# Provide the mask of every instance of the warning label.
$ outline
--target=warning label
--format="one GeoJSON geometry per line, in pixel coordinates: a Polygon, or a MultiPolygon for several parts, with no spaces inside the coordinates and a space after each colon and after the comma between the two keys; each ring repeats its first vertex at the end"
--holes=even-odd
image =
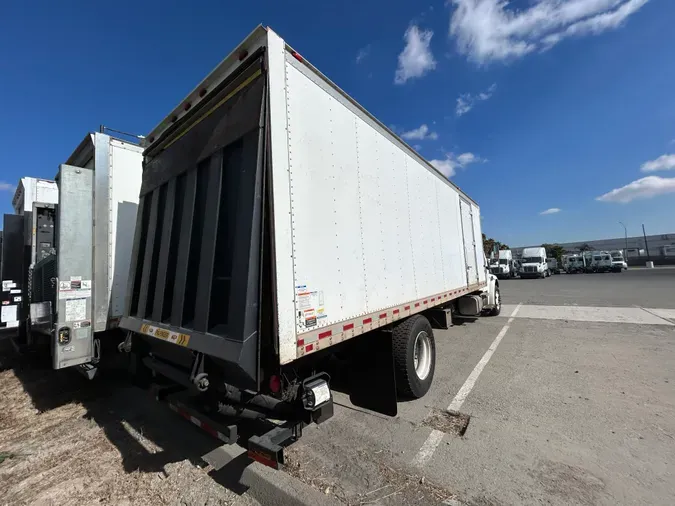
{"type": "Polygon", "coordinates": [[[324,295],[323,291],[308,289],[307,285],[298,285],[296,288],[296,308],[298,312],[298,324],[300,327],[309,328],[317,326],[319,320],[327,317],[324,305],[324,295]]]}

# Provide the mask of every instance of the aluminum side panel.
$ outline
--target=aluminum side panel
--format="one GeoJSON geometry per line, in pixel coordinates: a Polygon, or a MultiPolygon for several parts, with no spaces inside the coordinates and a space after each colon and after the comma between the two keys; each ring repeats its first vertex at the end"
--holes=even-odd
{"type": "Polygon", "coordinates": [[[440,293],[467,284],[459,214],[459,192],[437,177],[357,114],[336,95],[329,92],[291,57],[287,57],[286,81],[294,267],[296,294],[296,332],[301,334],[369,313],[440,293]]]}
{"type": "Polygon", "coordinates": [[[93,234],[92,221],[92,204],[94,177],[93,171],[83,168],[61,165],[60,172],[58,220],[59,225],[58,244],[58,285],[57,308],[58,318],[53,338],[53,368],[58,369],[89,362],[93,354],[92,295],[93,270],[92,251],[93,234]],[[62,328],[70,329],[71,341],[62,345],[58,343],[58,331],[62,328]]]}
{"type": "Polygon", "coordinates": [[[462,234],[464,246],[466,262],[466,269],[467,285],[473,285],[477,280],[477,258],[475,244],[475,235],[474,224],[472,216],[471,204],[464,199],[460,199],[460,207],[462,230],[462,234]]]}
{"type": "Polygon", "coordinates": [[[480,214],[480,210],[478,206],[472,203],[471,203],[473,223],[475,249],[477,264],[477,278],[480,283],[487,281],[487,274],[486,269],[483,268],[484,262],[483,250],[482,233],[480,214]]]}
{"type": "Polygon", "coordinates": [[[111,225],[110,221],[109,202],[111,190],[110,173],[110,137],[104,134],[94,133],[94,170],[93,175],[94,179],[93,200],[93,247],[92,251],[94,275],[93,280],[93,326],[95,331],[101,331],[106,330],[108,321],[110,288],[108,270],[110,250],[109,235],[111,225]]]}
{"type": "Polygon", "coordinates": [[[351,311],[363,311],[366,300],[364,273],[364,260],[361,246],[359,196],[359,176],[354,117],[348,114],[340,104],[323,92],[290,65],[287,65],[289,137],[294,260],[297,314],[296,323],[299,331],[315,327],[320,323],[333,323],[342,319],[351,311]]]}
{"type": "Polygon", "coordinates": [[[142,148],[111,138],[110,145],[110,189],[109,212],[108,268],[109,304],[109,318],[118,318],[122,316],[124,311],[127,285],[131,262],[131,257],[142,176],[142,148]]]}
{"type": "Polygon", "coordinates": [[[466,282],[466,276],[463,267],[465,264],[465,256],[462,239],[461,222],[459,211],[459,194],[451,195],[444,192],[438,186],[437,193],[440,219],[441,241],[441,252],[444,269],[444,277],[446,288],[449,289],[461,286],[466,282]]]}
{"type": "Polygon", "coordinates": [[[267,33],[268,85],[271,154],[274,243],[277,314],[277,327],[280,362],[284,364],[297,359],[295,316],[292,229],[291,206],[291,188],[289,168],[289,138],[292,134],[288,127],[286,80],[285,46],[284,41],[269,29],[267,33]]]}

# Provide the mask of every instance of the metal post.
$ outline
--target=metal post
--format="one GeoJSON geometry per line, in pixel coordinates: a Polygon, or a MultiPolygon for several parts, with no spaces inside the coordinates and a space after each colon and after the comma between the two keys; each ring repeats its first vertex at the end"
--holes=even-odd
{"type": "Polygon", "coordinates": [[[646,234],[644,224],[642,226],[643,230],[643,234],[647,256],[647,261],[651,261],[650,256],[646,234]]]}
{"type": "Polygon", "coordinates": [[[627,229],[624,223],[622,222],[618,222],[624,227],[625,237],[625,242],[624,257],[627,257],[627,245],[628,247],[627,238],[627,229]]]}

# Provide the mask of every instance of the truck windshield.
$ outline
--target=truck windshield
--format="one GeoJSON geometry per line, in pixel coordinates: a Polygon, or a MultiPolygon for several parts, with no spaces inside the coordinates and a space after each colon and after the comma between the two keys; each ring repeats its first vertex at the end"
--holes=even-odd
{"type": "Polygon", "coordinates": [[[539,257],[524,257],[522,261],[524,263],[542,263],[544,262],[543,258],[539,257]]]}
{"type": "Polygon", "coordinates": [[[500,259],[499,262],[499,264],[506,265],[508,262],[508,260],[506,259],[500,259]]]}

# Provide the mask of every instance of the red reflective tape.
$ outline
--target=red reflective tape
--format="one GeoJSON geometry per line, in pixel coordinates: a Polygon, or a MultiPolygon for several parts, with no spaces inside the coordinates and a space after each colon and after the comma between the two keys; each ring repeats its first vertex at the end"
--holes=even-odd
{"type": "Polygon", "coordinates": [[[274,469],[278,469],[279,467],[278,463],[266,456],[256,451],[248,450],[247,455],[252,459],[266,466],[270,467],[274,469]]]}
{"type": "Polygon", "coordinates": [[[419,303],[415,303],[414,305],[415,307],[419,307],[421,305],[419,303]]]}
{"type": "Polygon", "coordinates": [[[312,344],[310,344],[306,346],[305,351],[308,352],[313,351],[314,347],[314,345],[312,344]]]}
{"type": "Polygon", "coordinates": [[[387,317],[387,313],[383,313],[379,315],[380,320],[381,319],[385,319],[387,317]]]}
{"type": "Polygon", "coordinates": [[[394,311],[393,309],[393,314],[399,314],[400,310],[399,312],[399,309],[395,309],[394,311]]]}
{"type": "Polygon", "coordinates": [[[410,306],[406,306],[405,305],[404,310],[410,310],[410,306]]]}
{"type": "Polygon", "coordinates": [[[364,326],[366,324],[372,323],[372,318],[366,318],[368,319],[364,319],[363,322],[364,326]]]}
{"type": "Polygon", "coordinates": [[[318,338],[320,339],[324,338],[329,337],[332,335],[332,330],[329,330],[319,334],[318,338]]]}
{"type": "Polygon", "coordinates": [[[354,328],[354,324],[352,323],[348,324],[343,326],[343,331],[345,331],[350,330],[354,328]]]}
{"type": "Polygon", "coordinates": [[[188,412],[181,408],[177,408],[177,413],[188,420],[192,421],[191,420],[191,416],[188,412]]]}
{"type": "Polygon", "coordinates": [[[201,424],[201,428],[212,436],[218,439],[220,439],[218,432],[218,431],[206,424],[202,422],[201,424]]]}
{"type": "Polygon", "coordinates": [[[297,346],[304,346],[304,339],[298,339],[297,342],[297,346]]]}

